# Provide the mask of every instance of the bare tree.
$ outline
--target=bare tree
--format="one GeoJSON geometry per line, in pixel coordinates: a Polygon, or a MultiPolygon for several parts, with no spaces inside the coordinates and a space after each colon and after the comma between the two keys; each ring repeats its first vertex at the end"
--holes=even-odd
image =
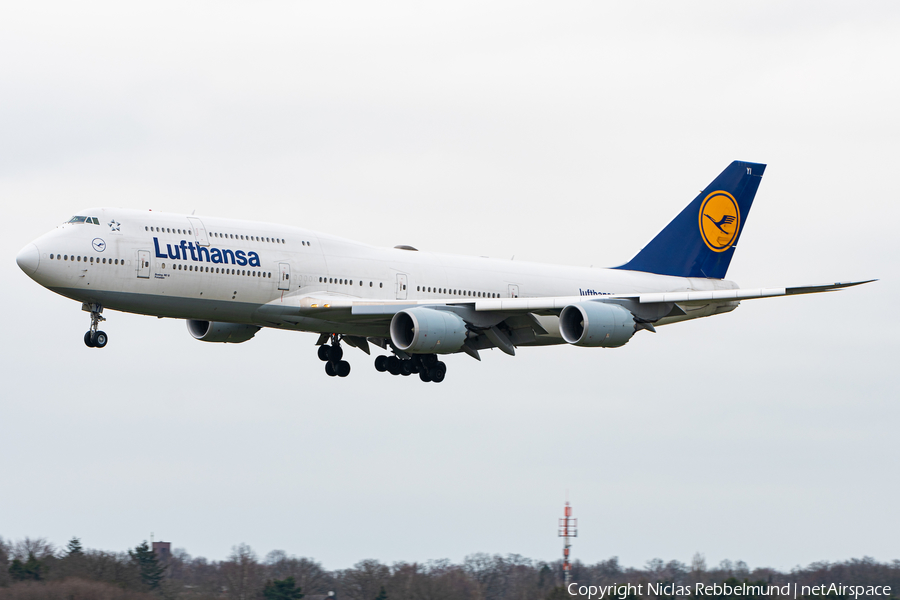
{"type": "Polygon", "coordinates": [[[11,550],[11,545],[4,540],[4,538],[0,535],[0,587],[7,586],[10,580],[8,573],[11,550]]]}
{"type": "Polygon", "coordinates": [[[242,543],[233,547],[228,561],[221,563],[221,571],[228,597],[238,600],[249,600],[255,597],[263,586],[261,566],[258,561],[256,554],[249,545],[242,543]]]}
{"type": "Polygon", "coordinates": [[[353,568],[341,572],[338,578],[342,595],[353,600],[373,600],[378,594],[382,586],[386,586],[389,582],[390,574],[390,569],[376,560],[369,559],[358,562],[353,568]]]}
{"type": "Polygon", "coordinates": [[[697,581],[699,581],[703,577],[707,570],[705,557],[702,553],[696,552],[692,558],[691,567],[691,571],[697,581]]]}
{"type": "Polygon", "coordinates": [[[46,538],[33,538],[26,537],[19,541],[15,542],[12,547],[12,554],[14,558],[24,562],[28,559],[29,554],[33,554],[36,559],[43,560],[49,557],[55,556],[55,547],[47,541],[46,538]]]}
{"type": "Polygon", "coordinates": [[[274,550],[269,553],[264,560],[266,569],[265,579],[281,580],[292,576],[304,594],[325,594],[333,589],[335,585],[332,577],[322,568],[320,564],[308,558],[288,556],[283,550],[274,550]]]}

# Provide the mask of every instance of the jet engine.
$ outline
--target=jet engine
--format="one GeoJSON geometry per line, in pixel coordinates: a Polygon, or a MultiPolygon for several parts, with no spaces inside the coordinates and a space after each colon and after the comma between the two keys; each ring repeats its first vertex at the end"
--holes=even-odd
{"type": "Polygon", "coordinates": [[[406,352],[416,354],[426,354],[433,353],[444,354],[456,352],[461,348],[466,339],[467,330],[463,319],[453,312],[422,307],[401,310],[393,316],[390,327],[391,340],[396,347],[406,352]]]}
{"type": "Polygon", "coordinates": [[[579,346],[594,347],[619,347],[628,342],[635,332],[635,321],[631,312],[616,304],[597,302],[585,302],[566,306],[561,312],[559,318],[559,330],[562,337],[567,343],[579,346]]]}
{"type": "Polygon", "coordinates": [[[237,343],[245,342],[253,337],[259,331],[260,327],[250,325],[198,320],[187,320],[187,326],[190,334],[197,340],[208,342],[237,343]]]}

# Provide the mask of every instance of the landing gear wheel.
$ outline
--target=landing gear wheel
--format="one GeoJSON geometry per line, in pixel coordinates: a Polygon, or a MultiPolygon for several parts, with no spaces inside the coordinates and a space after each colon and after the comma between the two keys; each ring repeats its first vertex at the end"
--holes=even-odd
{"type": "Polygon", "coordinates": [[[337,376],[337,373],[332,362],[331,363],[330,361],[325,363],[325,371],[328,376],[333,377],[337,376]]]}
{"type": "Polygon", "coordinates": [[[108,337],[106,333],[102,331],[96,331],[92,337],[92,345],[97,348],[104,348],[108,341],[108,337]]]}
{"type": "Polygon", "coordinates": [[[343,351],[341,345],[333,344],[329,350],[329,359],[334,362],[337,362],[341,360],[343,356],[343,351]]]}
{"type": "Polygon", "coordinates": [[[386,366],[388,371],[393,375],[399,375],[401,371],[400,359],[395,356],[391,356],[393,357],[388,357],[386,366]]]}
{"type": "Polygon", "coordinates": [[[407,359],[400,361],[400,374],[403,376],[409,376],[412,372],[413,367],[412,366],[412,361],[407,359]]]}
{"type": "Polygon", "coordinates": [[[440,383],[444,380],[446,373],[446,365],[442,362],[438,362],[429,369],[428,373],[432,381],[436,383],[440,383]]]}
{"type": "Polygon", "coordinates": [[[318,348],[317,354],[319,359],[324,362],[328,361],[330,352],[329,347],[330,346],[322,345],[318,348]]]}
{"type": "Polygon", "coordinates": [[[103,348],[108,341],[108,337],[105,332],[99,331],[99,324],[106,320],[102,315],[103,308],[100,304],[94,303],[82,303],[82,310],[90,312],[91,320],[91,324],[89,329],[84,336],[84,343],[89,347],[103,348]]]}
{"type": "Polygon", "coordinates": [[[420,380],[427,383],[432,381],[429,375],[427,370],[423,369],[418,372],[420,380]]]}
{"type": "Polygon", "coordinates": [[[350,374],[351,368],[349,362],[341,360],[337,363],[334,369],[339,377],[345,377],[350,374]]]}
{"type": "Polygon", "coordinates": [[[388,356],[380,355],[376,357],[374,362],[376,370],[380,372],[384,372],[387,371],[387,366],[388,356]]]}

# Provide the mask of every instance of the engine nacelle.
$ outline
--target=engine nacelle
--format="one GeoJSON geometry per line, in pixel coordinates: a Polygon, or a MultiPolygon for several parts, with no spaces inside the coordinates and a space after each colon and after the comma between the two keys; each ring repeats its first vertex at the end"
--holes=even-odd
{"type": "Polygon", "coordinates": [[[453,312],[422,307],[417,307],[397,312],[392,319],[390,327],[391,340],[396,347],[408,353],[421,354],[433,353],[444,354],[456,352],[461,348],[466,339],[467,330],[463,319],[453,312]]]}
{"type": "Polygon", "coordinates": [[[259,331],[260,327],[250,325],[196,320],[187,320],[187,326],[190,334],[197,340],[208,342],[233,343],[239,343],[244,342],[250,339],[259,331]]]}
{"type": "Polygon", "coordinates": [[[596,347],[619,347],[628,342],[635,332],[635,322],[632,313],[623,307],[616,304],[597,302],[586,302],[566,306],[561,312],[559,318],[559,330],[562,337],[567,343],[579,346],[596,347]]]}

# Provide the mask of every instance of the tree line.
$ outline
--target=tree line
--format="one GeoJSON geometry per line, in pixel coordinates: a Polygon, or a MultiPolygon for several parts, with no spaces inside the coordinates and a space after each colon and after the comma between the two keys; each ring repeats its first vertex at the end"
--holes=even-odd
{"type": "MultiPolygon", "coordinates": [[[[8,541],[0,537],[0,600],[201,600],[455,600],[557,600],[572,598],[563,587],[562,561],[547,562],[531,560],[518,555],[472,554],[458,564],[445,559],[416,563],[400,562],[388,565],[375,560],[362,560],[349,569],[327,570],[314,559],[290,556],[278,549],[261,558],[246,544],[235,545],[226,560],[214,561],[192,556],[180,548],[161,560],[145,541],[121,553],[84,548],[78,538],[74,538],[63,548],[57,548],[42,538],[8,541]]],[[[698,553],[689,565],[678,561],[649,560],[642,568],[623,567],[615,557],[595,564],[572,562],[572,581],[580,585],[641,584],[646,592],[648,583],[688,586],[705,583],[784,585],[788,583],[809,586],[834,583],[891,586],[893,600],[900,600],[900,559],[884,563],[867,558],[836,562],[819,562],[785,571],[767,568],[749,568],[745,563],[726,560],[711,568],[698,553]]],[[[673,600],[671,596],[631,595],[628,600],[673,600]]]]}

